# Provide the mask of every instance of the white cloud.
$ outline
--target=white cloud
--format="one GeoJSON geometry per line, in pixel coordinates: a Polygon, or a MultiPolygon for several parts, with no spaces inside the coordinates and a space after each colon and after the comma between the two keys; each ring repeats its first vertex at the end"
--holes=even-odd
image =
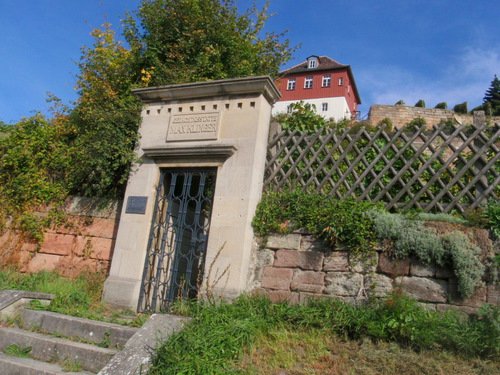
{"type": "MultiPolygon", "coordinates": [[[[470,109],[482,103],[483,96],[495,74],[500,75],[500,49],[485,49],[472,47],[464,50],[446,67],[438,69],[444,74],[439,75],[435,72],[425,71],[426,67],[417,71],[412,71],[408,68],[397,66],[371,66],[367,69],[359,69],[356,78],[364,103],[371,104],[393,104],[402,98],[407,105],[413,105],[420,99],[424,99],[428,107],[434,107],[437,103],[445,101],[450,109],[456,104],[468,101],[470,109]]],[[[432,68],[430,63],[428,69],[432,68]]]]}

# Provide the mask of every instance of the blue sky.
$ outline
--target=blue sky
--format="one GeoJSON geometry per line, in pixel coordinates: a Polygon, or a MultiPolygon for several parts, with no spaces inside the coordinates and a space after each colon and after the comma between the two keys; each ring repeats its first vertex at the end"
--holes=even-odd
{"type": "MultiPolygon", "coordinates": [[[[311,55],[326,55],[341,63],[351,65],[362,101],[360,108],[362,115],[367,115],[371,104],[393,104],[401,98],[410,106],[423,98],[428,107],[433,107],[439,102],[446,101],[450,107],[468,100],[470,109],[482,103],[482,99],[495,74],[500,75],[500,0],[319,0],[313,1],[271,0],[269,13],[277,13],[269,19],[265,30],[279,32],[287,29],[292,45],[303,44],[285,68],[295,65],[311,55]]],[[[77,98],[74,88],[81,46],[93,44],[90,35],[92,28],[99,27],[107,19],[119,33],[121,29],[120,20],[127,10],[134,10],[139,6],[140,0],[0,0],[0,120],[10,124],[37,111],[45,111],[48,105],[45,101],[47,91],[69,103],[77,98]]],[[[251,5],[252,0],[241,0],[237,3],[242,11],[251,5]]],[[[257,5],[261,7],[266,1],[257,0],[257,5]]]]}

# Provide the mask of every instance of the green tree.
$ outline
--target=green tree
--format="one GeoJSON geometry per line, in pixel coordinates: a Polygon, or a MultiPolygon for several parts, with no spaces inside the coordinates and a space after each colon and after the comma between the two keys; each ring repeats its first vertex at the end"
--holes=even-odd
{"type": "Polygon", "coordinates": [[[115,32],[111,29],[110,24],[105,23],[102,29],[94,29],[91,34],[94,38],[93,47],[83,47],[81,60],[78,64],[81,73],[77,76],[77,87],[79,95],[76,105],[70,116],[70,121],[74,129],[75,135],[73,144],[71,177],[73,185],[72,193],[85,195],[117,197],[121,195],[128,177],[131,163],[134,158],[134,147],[137,140],[137,131],[140,120],[141,103],[130,93],[134,81],[132,52],[115,39],[115,32]]]}
{"type": "Polygon", "coordinates": [[[448,102],[441,102],[437,104],[436,105],[434,108],[441,109],[446,109],[448,108],[447,103],[448,102]]]}
{"type": "Polygon", "coordinates": [[[468,103],[466,102],[463,103],[455,105],[453,109],[455,113],[462,114],[467,114],[468,110],[468,103]]]}
{"type": "Polygon", "coordinates": [[[419,107],[424,108],[426,107],[425,101],[422,99],[420,99],[415,105],[415,107],[419,107]]]}
{"type": "Polygon", "coordinates": [[[18,217],[50,203],[61,203],[67,195],[69,187],[67,178],[71,163],[68,157],[68,142],[67,117],[59,116],[48,119],[39,113],[29,118],[25,118],[16,124],[4,126],[0,129],[4,136],[0,138],[0,233],[7,218],[11,216],[17,224],[18,217]]]}
{"type": "Polygon", "coordinates": [[[494,78],[484,96],[483,101],[483,106],[486,106],[489,102],[490,108],[491,113],[486,113],[487,115],[491,115],[496,116],[500,115],[500,81],[495,74],[494,78]]]}
{"type": "Polygon", "coordinates": [[[284,39],[285,33],[267,33],[265,37],[261,37],[262,30],[269,16],[267,12],[268,4],[260,11],[254,6],[241,15],[233,0],[143,0],[138,10],[128,14],[125,20],[124,36],[131,47],[135,63],[135,74],[140,74],[140,80],[148,86],[268,74],[275,78],[281,66],[290,59],[294,48],[290,48],[288,39],[284,39]]]}
{"type": "Polygon", "coordinates": [[[313,132],[317,129],[326,128],[328,125],[325,119],[321,115],[317,114],[315,105],[301,101],[289,105],[290,112],[277,115],[276,119],[281,125],[283,129],[290,130],[310,131],[313,132]]]}

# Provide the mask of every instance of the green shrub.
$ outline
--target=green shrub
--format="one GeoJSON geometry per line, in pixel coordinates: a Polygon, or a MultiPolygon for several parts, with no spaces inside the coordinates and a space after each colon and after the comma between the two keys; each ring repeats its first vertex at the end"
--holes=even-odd
{"type": "Polygon", "coordinates": [[[448,107],[446,102],[441,102],[437,104],[436,104],[435,108],[438,109],[447,109],[448,107]]]}
{"type": "Polygon", "coordinates": [[[457,279],[457,287],[458,291],[463,298],[470,296],[480,281],[485,271],[485,267],[481,262],[479,258],[481,251],[478,247],[471,244],[469,239],[465,234],[455,231],[442,236],[443,245],[446,248],[451,266],[457,279]]]}
{"type": "Polygon", "coordinates": [[[421,117],[418,117],[405,124],[405,129],[409,131],[415,131],[426,125],[426,121],[425,119],[421,117]]]}
{"type": "Polygon", "coordinates": [[[455,113],[462,114],[467,114],[468,112],[468,106],[467,102],[466,102],[459,104],[455,105],[453,109],[455,113]]]}
{"type": "Polygon", "coordinates": [[[12,216],[12,225],[16,228],[22,230],[31,237],[40,240],[40,229],[50,224],[50,217],[38,218],[32,212],[51,203],[55,207],[63,203],[71,186],[67,180],[67,172],[70,166],[68,134],[63,121],[58,118],[48,120],[43,116],[38,114],[10,126],[6,136],[0,139],[0,229],[4,227],[7,220],[12,216]]]}
{"type": "Polygon", "coordinates": [[[290,104],[291,113],[277,115],[276,119],[281,125],[283,129],[288,130],[313,131],[327,127],[327,122],[321,115],[317,114],[315,105],[301,101],[299,102],[290,104]]]}
{"type": "Polygon", "coordinates": [[[419,213],[412,216],[397,214],[391,214],[382,211],[372,210],[367,213],[374,223],[373,227],[379,239],[391,239],[394,243],[392,250],[394,256],[401,259],[412,256],[416,257],[425,264],[430,264],[434,261],[437,265],[451,268],[457,279],[457,288],[460,295],[465,298],[471,295],[485,273],[486,268],[480,259],[480,249],[472,245],[469,238],[463,233],[455,231],[443,236],[439,236],[433,231],[424,226],[424,221],[445,221],[463,224],[463,220],[448,215],[440,214],[436,215],[419,213]]]}
{"type": "Polygon", "coordinates": [[[432,231],[423,227],[422,223],[415,222],[410,225],[408,225],[397,240],[395,246],[395,255],[399,258],[404,258],[413,255],[426,264],[430,264],[434,259],[438,264],[442,264],[443,260],[444,250],[438,236],[432,231]]]}
{"type": "Polygon", "coordinates": [[[445,222],[455,224],[459,224],[466,225],[469,223],[468,220],[448,214],[442,213],[427,213],[423,212],[417,214],[418,219],[424,221],[434,221],[445,222]]]}
{"type": "Polygon", "coordinates": [[[386,117],[378,122],[377,124],[377,128],[379,128],[383,126],[385,126],[385,130],[389,132],[394,130],[394,126],[392,121],[390,118],[386,117]]]}
{"type": "Polygon", "coordinates": [[[376,210],[370,210],[367,214],[374,222],[374,228],[379,238],[388,239],[396,239],[400,237],[405,228],[405,224],[403,216],[400,214],[390,214],[392,213],[376,210]]]}
{"type": "Polygon", "coordinates": [[[488,224],[492,232],[498,240],[500,237],[500,201],[491,199],[488,202],[486,210],[486,215],[488,220],[488,224]]]}
{"type": "Polygon", "coordinates": [[[422,99],[420,99],[415,105],[415,107],[425,108],[426,106],[425,101],[422,99]]]}
{"type": "Polygon", "coordinates": [[[358,202],[354,199],[338,200],[322,195],[309,193],[296,190],[289,191],[271,192],[264,194],[252,223],[256,233],[261,236],[265,236],[272,232],[279,233],[285,233],[295,229],[305,228],[312,233],[323,237],[333,246],[339,243],[347,244],[355,251],[369,251],[374,248],[376,237],[373,228],[373,221],[366,212],[376,208],[381,209],[382,205],[364,201],[358,202]]]}

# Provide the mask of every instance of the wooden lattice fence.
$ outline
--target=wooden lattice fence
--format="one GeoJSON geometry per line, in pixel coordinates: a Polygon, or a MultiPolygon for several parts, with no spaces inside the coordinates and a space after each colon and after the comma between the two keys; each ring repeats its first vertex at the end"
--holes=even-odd
{"type": "Polygon", "coordinates": [[[500,166],[499,146],[500,124],[490,126],[482,125],[477,127],[442,124],[429,130],[424,126],[409,132],[405,127],[389,133],[382,128],[373,133],[364,128],[348,129],[340,133],[332,128],[308,132],[281,130],[271,137],[269,142],[264,185],[265,190],[296,188],[341,198],[354,197],[361,200],[366,199],[376,202],[385,202],[387,209],[404,208],[418,208],[435,212],[449,212],[456,209],[463,214],[467,209],[476,208],[491,198],[499,200],[500,166]]]}

